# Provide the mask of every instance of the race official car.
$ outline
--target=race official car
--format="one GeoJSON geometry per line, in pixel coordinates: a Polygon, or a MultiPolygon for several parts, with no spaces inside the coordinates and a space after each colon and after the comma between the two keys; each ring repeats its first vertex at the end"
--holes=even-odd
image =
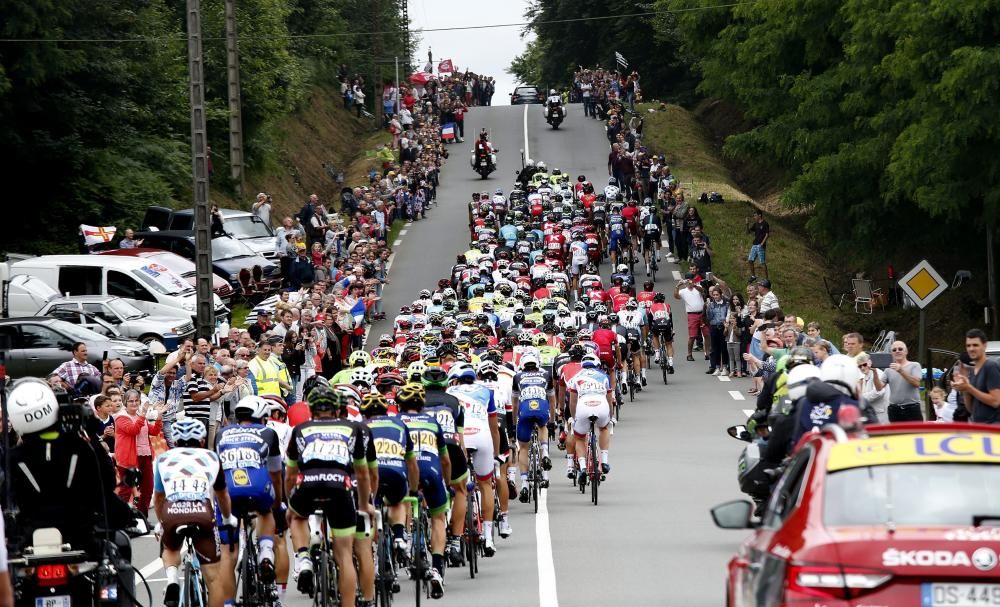
{"type": "Polygon", "coordinates": [[[719,528],[754,530],[728,564],[727,604],[731,606],[854,606],[985,607],[1000,606],[1000,428],[994,426],[942,423],[901,423],[870,426],[863,431],[847,432],[839,426],[828,426],[821,432],[805,436],[779,480],[760,521],[752,520],[753,505],[745,501],[729,502],[713,508],[712,515],[719,528]]]}

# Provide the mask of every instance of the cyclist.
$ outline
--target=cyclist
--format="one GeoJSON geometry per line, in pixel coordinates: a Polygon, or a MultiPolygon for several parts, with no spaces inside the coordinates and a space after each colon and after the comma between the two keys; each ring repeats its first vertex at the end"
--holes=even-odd
{"type": "Polygon", "coordinates": [[[338,570],[339,592],[343,606],[351,607],[356,603],[357,575],[353,558],[353,546],[357,523],[357,509],[362,509],[370,515],[374,514],[370,501],[370,481],[368,463],[376,461],[373,447],[366,437],[361,425],[345,419],[346,409],[343,396],[330,388],[319,386],[306,396],[312,413],[312,419],[294,427],[287,452],[285,488],[291,513],[291,536],[296,555],[297,587],[303,594],[312,594],[314,590],[313,570],[309,552],[309,516],[318,510],[323,510],[333,536],[333,554],[338,570]],[[355,501],[354,488],[356,482],[359,500],[355,501]]]}
{"type": "Polygon", "coordinates": [[[660,344],[662,339],[667,357],[667,365],[668,373],[674,373],[673,360],[673,339],[674,335],[671,310],[670,305],[666,303],[666,297],[664,293],[658,292],[654,295],[653,304],[648,308],[648,313],[655,355],[655,363],[660,364],[660,344]]]}
{"type": "MultiPolygon", "coordinates": [[[[484,359],[477,364],[476,369],[478,379],[477,383],[487,388],[493,396],[498,414],[497,416],[499,431],[499,478],[511,479],[513,472],[509,468],[511,462],[510,431],[512,427],[511,393],[512,376],[507,376],[504,383],[500,382],[501,369],[492,359],[484,359]],[[511,415],[511,421],[508,423],[508,415],[511,415]]],[[[503,539],[513,534],[508,515],[509,499],[516,489],[514,482],[498,482],[496,488],[500,509],[498,517],[498,533],[503,539]]],[[[537,355],[537,351],[528,351],[524,353],[537,355]]],[[[535,338],[541,337],[544,341],[544,334],[537,334],[535,338]]]]}
{"type": "Polygon", "coordinates": [[[573,345],[567,350],[568,360],[562,361],[560,365],[554,365],[554,370],[558,379],[556,386],[556,399],[560,406],[566,406],[564,420],[569,431],[565,441],[560,434],[560,443],[565,443],[567,462],[567,478],[572,478],[575,466],[574,453],[574,436],[572,432],[572,427],[575,411],[575,402],[569,397],[569,387],[572,383],[575,376],[582,368],[582,360],[586,353],[585,347],[578,343],[573,345]]]}
{"type": "Polygon", "coordinates": [[[651,258],[651,254],[655,254],[655,261],[660,261],[661,236],[662,228],[658,215],[656,213],[650,212],[648,208],[643,208],[640,214],[640,219],[643,242],[643,252],[645,260],[646,270],[646,276],[650,276],[652,266],[655,262],[651,258]]]}
{"type": "Polygon", "coordinates": [[[224,581],[219,569],[221,554],[213,504],[213,491],[226,527],[235,528],[237,521],[231,511],[231,504],[219,456],[214,452],[203,447],[207,434],[204,424],[195,419],[187,418],[173,422],[170,434],[175,447],[158,456],[154,465],[154,509],[162,527],[161,544],[161,557],[165,570],[167,583],[164,596],[164,606],[176,607],[180,599],[178,576],[183,539],[176,531],[181,527],[194,528],[198,531],[193,542],[208,589],[208,607],[222,607],[225,598],[224,581]]]}
{"type": "MultiPolygon", "coordinates": [[[[275,581],[275,561],[274,538],[276,531],[275,517],[271,509],[281,504],[280,495],[276,492],[281,492],[282,453],[278,435],[275,430],[263,423],[269,416],[271,401],[262,397],[250,395],[241,399],[234,408],[233,413],[237,423],[224,427],[220,433],[217,449],[225,476],[234,514],[240,516],[253,512],[257,513],[256,528],[259,568],[262,580],[266,585],[275,581]]],[[[228,588],[227,597],[231,599],[235,598],[235,570],[227,566],[224,572],[228,588]]],[[[230,536],[229,541],[238,542],[236,538],[230,536]]]]}
{"type": "Polygon", "coordinates": [[[444,480],[451,475],[451,463],[445,443],[442,429],[433,415],[421,412],[425,402],[425,391],[421,385],[412,383],[403,385],[397,394],[397,404],[400,409],[400,418],[407,427],[413,447],[417,454],[420,482],[431,523],[431,544],[432,566],[429,582],[432,598],[440,599],[444,592],[443,573],[445,569],[446,515],[448,496],[444,480]]]}
{"type": "Polygon", "coordinates": [[[608,216],[607,223],[608,239],[609,245],[608,250],[612,266],[616,266],[621,261],[618,255],[619,249],[624,250],[630,248],[629,234],[627,225],[623,217],[620,212],[619,205],[612,206],[612,213],[608,216]]]}
{"type": "Polygon", "coordinates": [[[646,321],[643,313],[635,299],[629,299],[619,317],[621,324],[625,329],[626,346],[622,355],[631,361],[634,374],[641,379],[641,385],[645,386],[647,382],[646,373],[645,355],[642,348],[642,334],[645,328],[646,321]]]}
{"type": "Polygon", "coordinates": [[[451,368],[448,374],[450,385],[447,392],[456,397],[465,408],[464,443],[465,449],[476,449],[472,459],[473,469],[482,497],[484,548],[484,555],[491,558],[495,553],[495,546],[492,537],[494,502],[493,478],[494,474],[494,462],[500,463],[500,439],[496,405],[493,394],[488,388],[476,383],[477,376],[473,367],[467,363],[458,363],[451,368]]]}
{"type": "Polygon", "coordinates": [[[552,375],[547,370],[540,367],[538,354],[527,352],[521,357],[521,371],[514,376],[512,391],[512,401],[518,446],[518,466],[521,478],[521,485],[519,500],[523,503],[529,502],[528,479],[528,443],[531,439],[532,428],[537,427],[541,447],[542,487],[549,487],[548,471],[551,467],[548,442],[548,421],[555,418],[552,375]]]}
{"type": "Polygon", "coordinates": [[[448,385],[447,373],[441,367],[431,367],[426,369],[421,379],[425,392],[423,412],[434,417],[442,430],[444,444],[447,449],[451,463],[450,476],[447,481],[455,495],[450,523],[451,538],[448,540],[447,553],[452,566],[461,566],[463,559],[460,539],[464,530],[467,502],[466,498],[468,471],[463,444],[464,410],[457,398],[446,392],[448,385]]]}
{"type": "Polygon", "coordinates": [[[609,376],[599,368],[600,361],[595,355],[587,354],[581,362],[582,368],[573,378],[569,386],[571,406],[576,411],[573,424],[573,431],[575,438],[575,453],[579,468],[578,483],[586,483],[586,445],[585,438],[589,429],[590,417],[596,416],[595,425],[598,429],[598,438],[600,453],[601,473],[606,474],[610,471],[609,458],[609,446],[610,402],[613,392],[609,376]]]}

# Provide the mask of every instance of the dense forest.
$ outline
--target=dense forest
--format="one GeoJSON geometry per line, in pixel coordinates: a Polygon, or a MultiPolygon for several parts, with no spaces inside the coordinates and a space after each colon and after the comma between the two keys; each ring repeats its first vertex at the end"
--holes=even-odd
{"type": "Polygon", "coordinates": [[[657,0],[652,3],[603,0],[534,0],[527,14],[534,40],[510,69],[523,80],[568,85],[576,65],[613,67],[615,50],[623,53],[640,73],[645,98],[690,101],[690,93],[733,102],[755,126],[728,138],[722,151],[731,158],[781,167],[784,204],[810,211],[809,229],[830,257],[875,260],[889,252],[933,250],[983,260],[985,231],[995,231],[1000,207],[1000,48],[1000,2],[976,0],[775,0],[722,3],[717,0],[657,0]],[[591,21],[565,21],[576,17],[632,15],[591,21]]]}
{"type": "MultiPolygon", "coordinates": [[[[7,235],[4,250],[39,253],[74,249],[78,224],[136,225],[148,205],[188,204],[191,186],[190,132],[185,0],[102,0],[94,3],[71,0],[12,0],[0,4],[0,160],[6,184],[4,196],[7,217],[16,219],[19,230],[7,235]]],[[[245,159],[249,170],[262,170],[275,160],[275,123],[300,107],[310,86],[335,83],[339,66],[345,65],[350,75],[362,74],[370,93],[374,59],[404,55],[408,35],[399,0],[237,0],[245,159]]],[[[202,11],[208,127],[214,167],[213,186],[231,190],[228,180],[228,124],[224,0],[202,0],[202,11]]]]}

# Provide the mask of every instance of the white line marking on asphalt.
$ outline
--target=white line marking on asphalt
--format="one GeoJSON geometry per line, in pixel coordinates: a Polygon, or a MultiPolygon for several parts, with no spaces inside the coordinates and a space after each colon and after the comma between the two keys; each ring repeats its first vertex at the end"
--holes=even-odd
{"type": "Polygon", "coordinates": [[[732,381],[731,380],[731,378],[727,375],[721,375],[717,376],[719,381],[726,382],[732,381]]]}
{"type": "MultiPolygon", "coordinates": [[[[140,569],[139,572],[143,578],[146,578],[152,574],[158,571],[163,568],[163,564],[162,559],[158,558],[156,559],[140,569]]],[[[137,587],[141,582],[141,579],[136,579],[136,583],[137,587]]]]}
{"type": "Polygon", "coordinates": [[[742,401],[746,399],[745,398],[743,394],[738,390],[731,390],[733,391],[727,391],[734,400],[742,401]]]}
{"type": "Polygon", "coordinates": [[[664,241],[666,240],[662,241],[661,242],[661,246],[664,247],[669,247],[669,245],[668,241],[664,241]]]}
{"type": "Polygon", "coordinates": [[[398,239],[394,241],[393,246],[399,246],[402,244],[402,240],[400,239],[398,239]]]}
{"type": "Polygon", "coordinates": [[[743,409],[742,412],[748,417],[752,416],[754,414],[754,410],[748,409],[743,409]]]}
{"type": "Polygon", "coordinates": [[[400,236],[404,236],[407,232],[407,230],[405,229],[401,229],[398,235],[400,236]]]}
{"type": "Polygon", "coordinates": [[[529,104],[524,105],[523,120],[524,148],[524,155],[525,159],[530,158],[530,154],[528,136],[528,112],[529,104]]]}
{"type": "Polygon", "coordinates": [[[547,508],[547,489],[539,492],[538,512],[535,518],[537,563],[539,576],[539,607],[558,607],[558,599],[548,515],[547,508]]]}
{"type": "Polygon", "coordinates": [[[679,271],[677,270],[673,270],[672,273],[673,278],[677,281],[681,280],[681,275],[679,271]]]}

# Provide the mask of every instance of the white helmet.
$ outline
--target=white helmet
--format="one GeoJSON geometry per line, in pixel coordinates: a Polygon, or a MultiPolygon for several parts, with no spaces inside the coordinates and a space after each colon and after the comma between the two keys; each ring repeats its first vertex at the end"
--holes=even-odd
{"type": "Polygon", "coordinates": [[[556,90],[554,89],[550,89],[549,94],[553,96],[557,94],[556,90]]]}
{"type": "Polygon", "coordinates": [[[861,378],[861,374],[853,357],[842,354],[833,355],[824,360],[820,370],[820,378],[825,382],[838,385],[847,389],[849,394],[854,395],[857,388],[857,383],[861,378]]]}
{"type": "Polygon", "coordinates": [[[270,411],[271,401],[262,397],[254,395],[249,395],[244,397],[238,402],[234,408],[234,414],[238,414],[241,410],[247,412],[249,417],[253,419],[262,419],[268,416],[270,411]]]}
{"type": "Polygon", "coordinates": [[[53,426],[58,420],[58,404],[55,393],[45,382],[34,378],[27,378],[16,382],[8,397],[9,418],[13,428],[17,433],[22,435],[40,432],[53,426]]]}
{"type": "Polygon", "coordinates": [[[409,364],[407,368],[405,376],[408,378],[414,376],[412,375],[422,376],[427,369],[427,367],[425,363],[419,360],[417,360],[409,364]]]}
{"type": "Polygon", "coordinates": [[[522,370],[529,364],[534,364],[537,368],[540,364],[540,358],[536,350],[532,349],[528,349],[522,354],[520,358],[520,366],[522,370]]]}
{"type": "Polygon", "coordinates": [[[616,269],[617,273],[627,273],[628,271],[628,266],[625,264],[619,264],[616,269]]]}
{"type": "Polygon", "coordinates": [[[787,374],[786,383],[788,390],[788,396],[792,401],[796,401],[804,396],[809,383],[820,379],[821,375],[820,369],[814,365],[810,364],[800,364],[791,369],[787,374]]]}
{"type": "Polygon", "coordinates": [[[374,373],[366,368],[358,368],[353,371],[350,376],[349,382],[352,386],[361,383],[369,389],[374,385],[375,379],[374,373]]]}
{"type": "Polygon", "coordinates": [[[536,168],[540,169],[539,170],[544,172],[547,168],[547,167],[544,161],[538,161],[536,164],[536,168]]]}
{"type": "Polygon", "coordinates": [[[527,167],[531,167],[535,166],[535,163],[533,159],[529,158],[527,158],[525,162],[525,166],[527,167]]]}
{"type": "Polygon", "coordinates": [[[488,374],[499,375],[499,367],[491,360],[485,359],[480,361],[476,369],[478,375],[483,376],[488,374]]]}

